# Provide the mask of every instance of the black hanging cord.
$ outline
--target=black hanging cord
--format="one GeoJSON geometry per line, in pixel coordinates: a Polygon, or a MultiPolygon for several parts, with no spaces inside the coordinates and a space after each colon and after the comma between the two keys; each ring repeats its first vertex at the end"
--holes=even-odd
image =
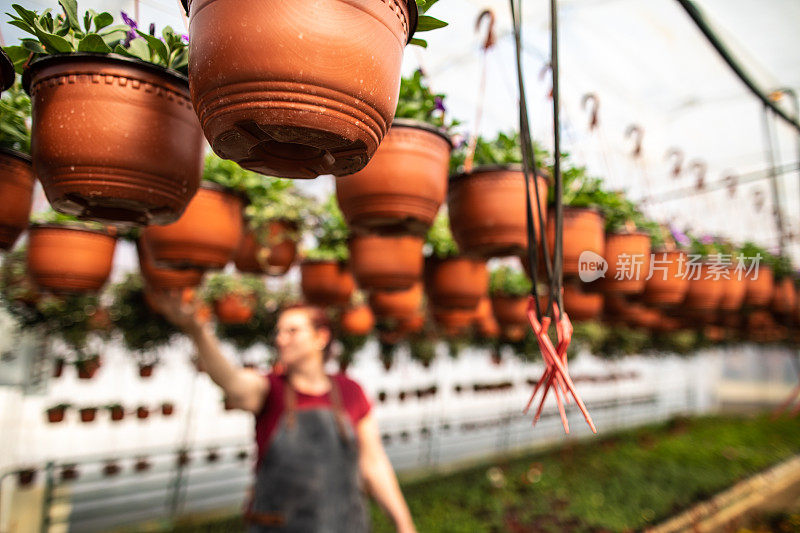
{"type": "Polygon", "coordinates": [[[563,207],[562,202],[563,190],[560,163],[561,153],[560,146],[559,91],[559,65],[558,42],[558,15],[557,0],[550,0],[551,22],[551,70],[553,93],[554,141],[554,178],[555,226],[554,275],[551,279],[551,298],[555,297],[558,305],[559,313],[563,310],[563,296],[562,292],[563,282],[563,207]]]}
{"type": "Polygon", "coordinates": [[[770,122],[770,112],[769,108],[765,106],[763,110],[764,133],[765,145],[765,154],[769,164],[769,171],[770,181],[773,203],[774,214],[779,240],[779,245],[780,253],[784,254],[786,249],[784,224],[781,206],[781,199],[776,168],[776,155],[777,149],[773,143],[773,134],[770,122]]]}

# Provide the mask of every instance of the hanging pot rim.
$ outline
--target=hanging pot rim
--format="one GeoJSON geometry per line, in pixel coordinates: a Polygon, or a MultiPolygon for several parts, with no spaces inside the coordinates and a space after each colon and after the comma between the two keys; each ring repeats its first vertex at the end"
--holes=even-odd
{"type": "Polygon", "coordinates": [[[16,158],[21,160],[29,164],[32,164],[32,159],[30,155],[20,151],[16,150],[10,148],[0,147],[0,155],[4,155],[16,158]]]}
{"type": "Polygon", "coordinates": [[[103,235],[115,239],[117,238],[115,234],[116,232],[108,228],[101,229],[84,227],[81,222],[44,222],[40,223],[36,222],[31,222],[28,227],[29,231],[39,229],[56,229],[80,231],[88,233],[93,233],[103,235]]]}
{"type": "Polygon", "coordinates": [[[395,127],[402,128],[410,128],[422,130],[436,135],[444,139],[448,144],[451,151],[454,147],[453,142],[450,135],[442,128],[440,128],[426,122],[414,119],[402,118],[394,118],[391,124],[390,130],[395,127]]]}

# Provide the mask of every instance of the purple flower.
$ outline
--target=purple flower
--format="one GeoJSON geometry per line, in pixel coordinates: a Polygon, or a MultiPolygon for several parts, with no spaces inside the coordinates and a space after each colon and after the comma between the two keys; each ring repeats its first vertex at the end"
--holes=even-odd
{"type": "Polygon", "coordinates": [[[156,31],[156,27],[155,23],[151,23],[149,27],[149,35],[154,36],[155,36],[156,31]]]}
{"type": "Polygon", "coordinates": [[[121,11],[121,16],[123,20],[123,22],[127,25],[132,29],[138,29],[138,25],[136,21],[128,16],[124,11],[121,11]]]}
{"type": "Polygon", "coordinates": [[[189,40],[189,36],[187,35],[181,35],[182,39],[188,42],[189,40]]]}
{"type": "Polygon", "coordinates": [[[435,96],[435,108],[437,111],[441,111],[442,113],[446,112],[446,109],[443,103],[443,98],[439,96],[435,96]]]}
{"type": "Polygon", "coordinates": [[[701,238],[701,243],[705,245],[710,245],[714,243],[714,237],[710,235],[703,235],[701,238]]]}
{"type": "Polygon", "coordinates": [[[687,235],[679,230],[675,227],[671,225],[670,230],[673,237],[677,243],[683,246],[691,246],[691,241],[687,235]]]}

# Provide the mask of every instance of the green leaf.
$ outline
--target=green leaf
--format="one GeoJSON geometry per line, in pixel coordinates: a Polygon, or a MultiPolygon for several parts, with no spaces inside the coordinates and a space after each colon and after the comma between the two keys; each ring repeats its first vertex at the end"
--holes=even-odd
{"type": "Polygon", "coordinates": [[[78,52],[105,53],[111,53],[112,49],[104,42],[103,38],[96,34],[92,33],[83,38],[79,43],[78,48],[78,52]]]}
{"type": "Polygon", "coordinates": [[[33,52],[39,54],[43,54],[47,52],[40,42],[34,39],[21,39],[22,47],[28,51],[33,52]]]}
{"type": "Polygon", "coordinates": [[[18,14],[21,19],[32,27],[35,25],[36,13],[33,11],[28,10],[17,4],[13,4],[12,7],[18,14]]]}
{"type": "Polygon", "coordinates": [[[427,48],[427,41],[417,38],[412,38],[409,42],[410,45],[414,45],[419,46],[423,48],[427,48]]]}
{"type": "Polygon", "coordinates": [[[12,20],[8,22],[8,23],[20,29],[35,36],[37,35],[36,30],[23,21],[19,20],[12,20]]]}
{"type": "Polygon", "coordinates": [[[137,32],[146,42],[150,49],[154,51],[162,61],[164,66],[168,65],[170,57],[165,44],[159,39],[146,33],[137,30],[137,32]]]}
{"type": "Polygon", "coordinates": [[[150,49],[144,39],[133,39],[128,48],[128,52],[135,57],[150,62],[151,58],[151,54],[150,49]]]}
{"type": "Polygon", "coordinates": [[[91,28],[91,24],[92,20],[95,15],[94,11],[90,9],[84,14],[83,20],[84,24],[84,28],[87,33],[89,32],[91,28]]]}
{"type": "Polygon", "coordinates": [[[449,24],[445,22],[430,16],[424,15],[426,16],[420,16],[416,31],[419,32],[429,31],[445,27],[449,24]]]}
{"type": "Polygon", "coordinates": [[[65,14],[68,23],[71,28],[76,31],[81,31],[80,20],[77,13],[78,9],[77,0],[58,0],[65,14]]]}
{"type": "Polygon", "coordinates": [[[102,38],[105,43],[110,47],[115,47],[119,43],[124,40],[127,32],[123,30],[119,29],[109,32],[104,32],[99,34],[102,38]]]}
{"type": "Polygon", "coordinates": [[[69,41],[60,36],[39,31],[37,35],[47,51],[50,53],[68,53],[74,51],[73,46],[69,41]]]}
{"type": "Polygon", "coordinates": [[[421,14],[426,13],[433,5],[437,3],[438,0],[417,0],[418,8],[421,14]]]}
{"type": "Polygon", "coordinates": [[[12,62],[17,73],[22,74],[23,66],[27,61],[31,54],[31,51],[21,46],[10,46],[2,48],[8,55],[12,62]]]}
{"type": "Polygon", "coordinates": [[[94,21],[95,29],[98,33],[102,29],[112,24],[114,20],[113,16],[109,12],[104,12],[94,16],[94,21]]]}

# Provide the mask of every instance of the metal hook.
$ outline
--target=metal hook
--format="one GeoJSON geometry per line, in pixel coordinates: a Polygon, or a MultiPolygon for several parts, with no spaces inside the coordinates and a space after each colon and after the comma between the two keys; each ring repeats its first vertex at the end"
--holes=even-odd
{"type": "Polygon", "coordinates": [[[697,179],[695,187],[699,191],[705,189],[705,178],[707,170],[707,165],[704,161],[700,160],[693,160],[689,165],[689,169],[695,172],[697,179]]]}
{"type": "Polygon", "coordinates": [[[723,178],[723,180],[726,184],[730,198],[735,196],[738,184],[738,177],[735,173],[727,172],[723,178]]]}
{"type": "Polygon", "coordinates": [[[494,45],[496,41],[495,26],[496,18],[494,12],[490,9],[486,9],[480,13],[476,21],[475,29],[476,33],[480,31],[482,22],[487,17],[489,21],[488,23],[486,37],[483,44],[483,50],[486,51],[494,45]]]}
{"type": "Polygon", "coordinates": [[[764,203],[764,192],[759,189],[753,191],[752,195],[755,208],[757,212],[760,212],[763,207],[764,203]]]}
{"type": "MultiPolygon", "coordinates": [[[[543,66],[539,73],[539,78],[542,82],[544,80],[545,76],[548,72],[552,72],[552,65],[549,61],[543,65],[543,66]]],[[[547,94],[548,98],[553,98],[553,89],[552,82],[547,94]]]]}
{"type": "Polygon", "coordinates": [[[625,134],[625,138],[628,139],[633,136],[635,140],[632,154],[634,158],[640,157],[641,153],[644,132],[642,127],[637,124],[630,124],[626,130],[625,134]]]}
{"type": "Polygon", "coordinates": [[[673,166],[671,171],[673,178],[677,178],[681,174],[682,170],[682,166],[684,161],[684,155],[682,150],[673,147],[668,150],[666,155],[666,159],[673,161],[673,166]]]}
{"type": "Polygon", "coordinates": [[[598,115],[599,109],[599,97],[594,93],[586,93],[582,98],[582,108],[585,112],[589,106],[589,117],[590,115],[589,128],[590,131],[594,130],[599,124],[599,119],[598,115]]]}

